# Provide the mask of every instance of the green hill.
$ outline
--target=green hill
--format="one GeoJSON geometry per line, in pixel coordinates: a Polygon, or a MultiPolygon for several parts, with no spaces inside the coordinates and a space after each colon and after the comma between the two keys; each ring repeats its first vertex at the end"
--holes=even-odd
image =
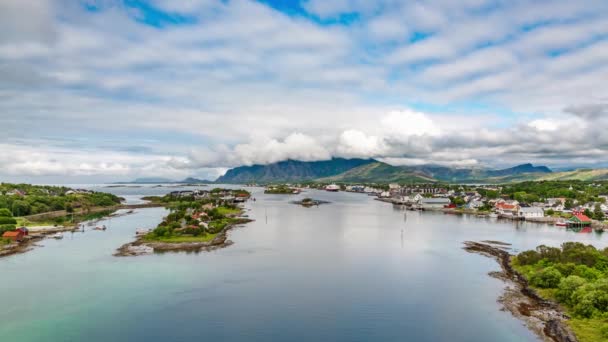
{"type": "Polygon", "coordinates": [[[563,172],[558,172],[546,175],[537,179],[544,180],[572,180],[591,181],[595,181],[608,180],[608,169],[578,169],[578,170],[563,172]]]}
{"type": "Polygon", "coordinates": [[[374,163],[361,166],[347,171],[341,174],[335,176],[317,179],[317,181],[322,182],[358,183],[388,183],[392,182],[399,183],[409,183],[413,182],[417,183],[432,182],[436,182],[436,180],[423,173],[414,172],[401,167],[392,166],[388,164],[380,162],[374,162],[374,163]]]}

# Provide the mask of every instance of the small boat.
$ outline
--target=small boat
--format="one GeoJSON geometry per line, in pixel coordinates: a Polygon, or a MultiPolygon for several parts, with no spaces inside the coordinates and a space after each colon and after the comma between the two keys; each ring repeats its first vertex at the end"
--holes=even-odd
{"type": "Polygon", "coordinates": [[[101,226],[102,227],[98,226],[92,229],[95,229],[93,230],[105,231],[107,229],[105,225],[101,226]]]}
{"type": "Polygon", "coordinates": [[[56,233],[52,235],[50,235],[51,238],[58,239],[63,239],[63,233],[59,232],[56,233]]]}
{"type": "Polygon", "coordinates": [[[488,215],[490,218],[498,218],[498,214],[494,213],[492,213],[488,215]]]}
{"type": "Polygon", "coordinates": [[[331,192],[337,192],[341,189],[340,188],[338,185],[334,184],[331,184],[325,187],[325,189],[326,191],[331,192]]]}
{"type": "Polygon", "coordinates": [[[563,227],[567,227],[568,225],[568,223],[567,222],[563,220],[558,220],[560,221],[556,221],[554,225],[556,226],[563,227]]]}

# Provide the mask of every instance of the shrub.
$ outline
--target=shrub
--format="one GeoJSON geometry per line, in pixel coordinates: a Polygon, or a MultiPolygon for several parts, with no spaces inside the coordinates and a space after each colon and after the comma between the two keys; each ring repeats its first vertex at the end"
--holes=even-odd
{"type": "Polygon", "coordinates": [[[7,231],[11,231],[15,229],[17,227],[13,224],[4,224],[0,225],[0,235],[7,231]]]}
{"type": "Polygon", "coordinates": [[[528,250],[530,251],[525,251],[517,255],[517,260],[520,265],[531,265],[535,264],[540,261],[541,257],[539,253],[538,252],[533,250],[528,250]]]}
{"type": "Polygon", "coordinates": [[[564,277],[568,277],[574,273],[576,268],[576,264],[572,263],[559,263],[554,266],[564,277]]]}
{"type": "Polygon", "coordinates": [[[572,299],[573,294],[581,287],[586,284],[585,279],[575,275],[573,275],[566,278],[562,279],[559,285],[558,290],[556,294],[557,299],[561,302],[571,305],[573,304],[572,299]]]}
{"type": "Polygon", "coordinates": [[[12,225],[16,225],[17,223],[16,219],[15,219],[11,217],[4,217],[0,216],[0,225],[10,224],[12,225]]]}
{"type": "Polygon", "coordinates": [[[560,282],[563,277],[561,273],[554,267],[548,267],[533,275],[530,279],[530,283],[534,286],[541,288],[557,288],[560,282]]]}
{"type": "Polygon", "coordinates": [[[550,247],[543,245],[536,247],[536,249],[542,259],[546,259],[554,263],[559,262],[561,257],[561,249],[553,247],[550,247]]]}
{"type": "Polygon", "coordinates": [[[5,208],[0,208],[0,217],[11,217],[13,216],[11,211],[9,209],[5,208]]]}

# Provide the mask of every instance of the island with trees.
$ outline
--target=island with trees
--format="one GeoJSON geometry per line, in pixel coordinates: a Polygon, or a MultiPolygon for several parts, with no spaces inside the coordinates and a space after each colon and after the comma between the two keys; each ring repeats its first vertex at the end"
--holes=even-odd
{"type": "Polygon", "coordinates": [[[299,188],[287,185],[269,185],[271,186],[267,186],[264,192],[266,194],[282,194],[287,195],[298,194],[302,191],[299,188]]]}
{"type": "Polygon", "coordinates": [[[227,231],[237,225],[252,221],[243,215],[243,208],[238,205],[244,202],[250,198],[250,193],[244,190],[218,189],[213,190],[177,191],[161,197],[146,197],[147,200],[163,204],[170,211],[154,229],[139,231],[136,241],[124,245],[117,250],[115,256],[131,256],[147,254],[154,252],[179,251],[191,251],[210,250],[227,246],[232,243],[226,237],[227,231]]]}

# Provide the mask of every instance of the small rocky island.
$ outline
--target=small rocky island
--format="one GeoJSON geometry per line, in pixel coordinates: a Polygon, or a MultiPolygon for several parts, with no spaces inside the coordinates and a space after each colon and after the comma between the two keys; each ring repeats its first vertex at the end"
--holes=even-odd
{"type": "Polygon", "coordinates": [[[304,207],[308,207],[317,206],[324,204],[329,204],[330,202],[319,200],[314,199],[310,198],[305,198],[299,201],[293,201],[290,203],[300,205],[304,207]]]}
{"type": "Polygon", "coordinates": [[[214,189],[210,191],[193,191],[173,192],[163,197],[148,197],[147,200],[164,204],[163,205],[171,211],[154,230],[138,230],[136,240],[122,246],[116,251],[115,256],[133,256],[174,251],[190,251],[195,252],[212,250],[228,246],[233,243],[227,237],[227,232],[234,227],[252,221],[248,218],[243,216],[243,208],[238,205],[250,199],[250,193],[244,190],[214,189]]]}

